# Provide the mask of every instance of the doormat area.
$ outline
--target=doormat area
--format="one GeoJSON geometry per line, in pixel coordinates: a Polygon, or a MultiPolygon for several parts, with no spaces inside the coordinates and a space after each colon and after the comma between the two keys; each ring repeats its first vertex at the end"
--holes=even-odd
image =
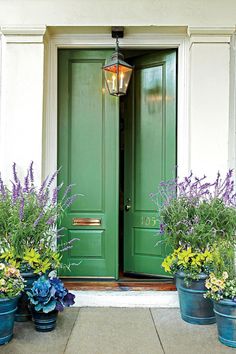
{"type": "Polygon", "coordinates": [[[160,308],[178,308],[179,306],[178,295],[176,291],[119,291],[78,291],[71,291],[76,295],[76,299],[75,307],[127,307],[160,308]]]}

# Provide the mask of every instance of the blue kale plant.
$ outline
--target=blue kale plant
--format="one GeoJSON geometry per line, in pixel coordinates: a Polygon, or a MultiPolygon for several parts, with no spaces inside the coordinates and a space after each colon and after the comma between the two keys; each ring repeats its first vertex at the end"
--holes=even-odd
{"type": "Polygon", "coordinates": [[[40,276],[38,280],[33,283],[33,287],[27,293],[30,303],[35,311],[47,313],[51,312],[55,310],[59,311],[63,311],[64,307],[68,307],[74,304],[75,295],[69,292],[64,286],[63,282],[59,278],[55,277],[49,278],[45,276],[40,276]]]}

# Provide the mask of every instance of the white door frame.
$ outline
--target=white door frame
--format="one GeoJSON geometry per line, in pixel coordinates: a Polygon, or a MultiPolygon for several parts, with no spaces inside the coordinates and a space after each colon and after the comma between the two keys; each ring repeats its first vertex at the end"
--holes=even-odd
{"type": "MultiPolygon", "coordinates": [[[[44,177],[57,169],[57,110],[58,106],[57,97],[57,80],[58,70],[57,66],[58,58],[58,48],[114,48],[115,42],[110,34],[93,34],[58,34],[46,37],[45,46],[45,82],[44,117],[43,152],[43,164],[42,169],[44,177]]],[[[178,176],[182,177],[189,172],[190,159],[189,142],[189,107],[188,103],[189,99],[189,50],[190,42],[187,34],[180,34],[176,35],[168,34],[157,34],[153,33],[147,33],[129,34],[119,41],[121,48],[138,49],[169,49],[178,48],[178,66],[177,75],[178,79],[177,96],[177,158],[178,176]]]]}

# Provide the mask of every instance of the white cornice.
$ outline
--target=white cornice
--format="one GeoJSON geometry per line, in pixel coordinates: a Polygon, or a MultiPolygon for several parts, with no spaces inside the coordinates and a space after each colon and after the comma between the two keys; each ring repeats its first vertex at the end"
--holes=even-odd
{"type": "Polygon", "coordinates": [[[192,43],[229,43],[231,39],[231,37],[235,32],[235,26],[231,26],[229,27],[188,27],[188,35],[190,36],[191,42],[192,43]]]}
{"type": "Polygon", "coordinates": [[[44,25],[37,25],[33,26],[1,26],[0,31],[1,29],[2,36],[3,34],[7,43],[41,43],[43,42],[43,38],[46,31],[46,26],[44,25]]]}

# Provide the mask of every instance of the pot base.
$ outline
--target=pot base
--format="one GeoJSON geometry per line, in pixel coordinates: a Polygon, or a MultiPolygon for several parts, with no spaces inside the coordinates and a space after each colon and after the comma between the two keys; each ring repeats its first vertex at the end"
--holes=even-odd
{"type": "Polygon", "coordinates": [[[8,343],[12,340],[13,336],[13,334],[12,334],[10,335],[9,335],[5,337],[1,337],[0,340],[0,345],[3,345],[8,343]]]}
{"type": "Polygon", "coordinates": [[[230,347],[236,348],[236,343],[235,341],[231,341],[221,337],[222,336],[218,336],[219,341],[223,344],[230,347]]]}
{"type": "Polygon", "coordinates": [[[181,318],[186,322],[191,324],[202,325],[214,324],[216,321],[215,317],[201,318],[193,317],[185,314],[181,314],[181,318]]]}
{"type": "Polygon", "coordinates": [[[43,313],[32,311],[32,317],[36,331],[41,332],[48,332],[53,331],[56,327],[57,316],[58,312],[56,311],[54,311],[50,313],[43,313]]]}

